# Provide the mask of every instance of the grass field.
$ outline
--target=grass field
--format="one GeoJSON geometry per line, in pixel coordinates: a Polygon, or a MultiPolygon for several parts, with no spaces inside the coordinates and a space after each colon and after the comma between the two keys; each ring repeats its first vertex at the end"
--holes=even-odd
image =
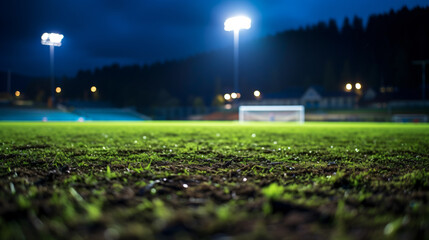
{"type": "Polygon", "coordinates": [[[163,239],[227,239],[231,237],[242,239],[279,239],[288,238],[311,239],[364,239],[373,238],[429,239],[429,125],[418,124],[362,123],[308,123],[301,125],[278,123],[240,124],[233,122],[144,122],[140,123],[0,123],[0,239],[24,238],[63,239],[116,239],[120,238],[163,239]]]}

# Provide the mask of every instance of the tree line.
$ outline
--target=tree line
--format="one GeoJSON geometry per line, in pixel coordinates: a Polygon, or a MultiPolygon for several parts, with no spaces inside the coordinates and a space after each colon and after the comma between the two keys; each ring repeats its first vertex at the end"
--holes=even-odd
{"type": "MultiPolygon", "coordinates": [[[[342,91],[347,82],[361,82],[365,89],[372,88],[376,91],[382,87],[390,87],[399,93],[403,92],[419,94],[421,90],[421,67],[412,64],[413,60],[429,59],[429,8],[416,7],[410,10],[405,7],[400,10],[377,15],[370,16],[365,27],[361,18],[345,18],[340,28],[334,20],[283,32],[260,39],[240,44],[240,92],[244,98],[251,98],[253,90],[258,89],[264,93],[277,93],[296,87],[323,86],[326,91],[342,91]]],[[[135,106],[142,108],[160,106],[190,106],[219,104],[218,96],[233,90],[233,51],[231,47],[189,57],[185,59],[160,62],[149,65],[140,65],[122,66],[114,64],[93,70],[80,70],[75,77],[69,78],[64,77],[61,81],[66,90],[62,94],[61,99],[74,99],[107,101],[119,106],[135,106]],[[92,94],[89,89],[94,84],[98,90],[97,94],[92,94]]],[[[34,98],[39,95],[44,86],[39,84],[39,90],[34,86],[30,86],[34,98]]]]}

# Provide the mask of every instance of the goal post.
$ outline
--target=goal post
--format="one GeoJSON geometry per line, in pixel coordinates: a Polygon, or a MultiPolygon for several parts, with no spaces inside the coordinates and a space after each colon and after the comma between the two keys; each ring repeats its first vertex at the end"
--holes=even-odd
{"type": "Polygon", "coordinates": [[[300,105],[257,105],[253,106],[239,106],[239,122],[252,121],[284,121],[304,123],[305,119],[305,115],[304,117],[305,110],[304,106],[300,105]]]}

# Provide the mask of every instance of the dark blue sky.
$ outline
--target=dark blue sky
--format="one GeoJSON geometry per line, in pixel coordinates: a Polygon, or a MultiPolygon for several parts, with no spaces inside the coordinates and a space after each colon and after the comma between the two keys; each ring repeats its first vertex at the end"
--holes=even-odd
{"type": "Polygon", "coordinates": [[[129,0],[125,1],[113,0],[37,0],[10,0],[0,2],[1,39],[0,48],[0,71],[6,70],[32,76],[49,76],[49,48],[40,44],[40,36],[45,32],[58,32],[64,34],[63,46],[55,49],[55,70],[57,76],[65,75],[72,76],[80,69],[92,69],[113,63],[128,64],[148,64],[158,61],[184,58],[191,55],[232,45],[233,33],[223,31],[223,22],[228,17],[240,14],[252,17],[252,29],[240,32],[240,41],[247,41],[285,30],[313,24],[333,18],[341,25],[344,18],[356,15],[364,18],[365,23],[368,16],[375,13],[384,13],[391,9],[398,10],[404,5],[410,8],[429,5],[429,0],[279,0],[234,1],[196,0],[129,0]]]}

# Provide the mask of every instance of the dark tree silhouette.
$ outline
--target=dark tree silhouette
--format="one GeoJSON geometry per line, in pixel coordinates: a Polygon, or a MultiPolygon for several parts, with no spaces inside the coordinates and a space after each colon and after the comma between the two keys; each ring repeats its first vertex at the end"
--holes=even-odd
{"type": "MultiPolygon", "coordinates": [[[[254,41],[240,44],[240,87],[243,98],[251,97],[254,89],[258,89],[264,92],[280,92],[296,87],[306,87],[319,84],[329,91],[342,90],[346,82],[361,81],[365,89],[372,88],[376,90],[383,86],[390,86],[401,92],[415,92],[419,97],[421,82],[421,71],[418,66],[412,65],[412,60],[429,59],[429,8],[415,8],[410,10],[405,7],[396,12],[392,11],[386,14],[371,15],[365,27],[360,17],[354,17],[351,21],[346,17],[340,31],[335,20],[329,20],[328,23],[321,22],[313,26],[283,32],[254,41]]],[[[99,90],[99,100],[109,101],[119,106],[128,106],[133,105],[138,107],[211,105],[215,101],[217,95],[232,91],[233,76],[232,61],[232,47],[193,56],[186,59],[146,65],[121,66],[115,64],[91,71],[79,71],[75,77],[64,79],[64,97],[70,99],[91,99],[90,86],[96,85],[99,90]]]]}

